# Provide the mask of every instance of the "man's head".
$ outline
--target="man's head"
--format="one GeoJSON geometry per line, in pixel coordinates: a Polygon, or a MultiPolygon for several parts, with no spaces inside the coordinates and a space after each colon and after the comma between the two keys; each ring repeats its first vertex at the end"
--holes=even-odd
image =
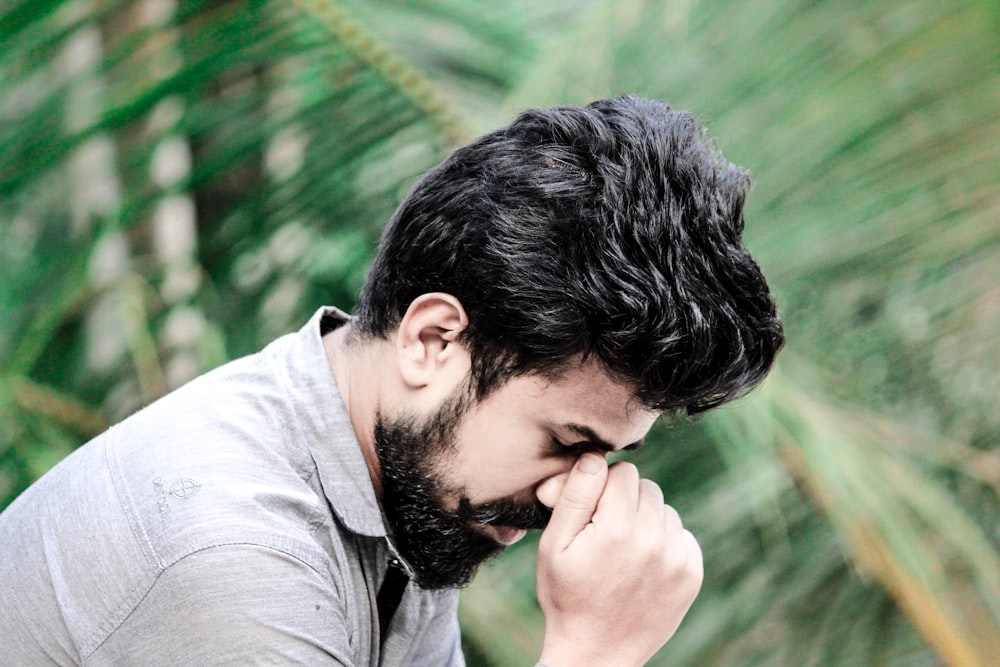
{"type": "Polygon", "coordinates": [[[765,376],[783,342],[782,327],[762,273],[741,243],[748,176],[723,158],[690,116],[659,102],[627,97],[589,105],[526,111],[510,125],[459,149],[418,183],[390,221],[355,313],[352,329],[361,340],[408,340],[422,350],[412,360],[463,349],[466,366],[450,364],[447,398],[439,392],[431,405],[379,405],[375,435],[384,505],[398,547],[418,571],[418,582],[434,587],[465,583],[481,559],[496,551],[514,527],[534,527],[545,520],[539,502],[547,480],[564,473],[581,451],[619,449],[642,437],[660,411],[699,413],[746,393],[765,376]]]}
{"type": "Polygon", "coordinates": [[[661,411],[701,412],[745,393],[765,376],[783,342],[782,327],[762,273],[741,242],[749,176],[722,156],[689,114],[672,110],[662,102],[626,97],[583,106],[526,111],[511,124],[459,149],[417,184],[389,223],[355,313],[358,331],[383,338],[393,331],[415,298],[430,291],[455,295],[469,316],[462,340],[472,355],[473,392],[480,400],[511,377],[528,372],[554,375],[576,356],[595,357],[614,376],[635,387],[640,401],[661,411]]]}

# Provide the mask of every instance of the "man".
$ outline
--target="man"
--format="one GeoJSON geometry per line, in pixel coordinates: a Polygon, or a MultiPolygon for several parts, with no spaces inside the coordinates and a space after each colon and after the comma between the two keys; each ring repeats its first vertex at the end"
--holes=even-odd
{"type": "Polygon", "coordinates": [[[539,661],[551,667],[641,665],[673,634],[701,586],[701,551],[657,486],[626,463],[606,464],[607,453],[636,447],[662,412],[701,412],[745,393],[766,375],[784,338],[764,277],[741,243],[747,175],[723,159],[688,115],[656,102],[629,97],[524,113],[509,126],[460,149],[418,183],[389,224],[354,316],[322,308],[301,331],[197,379],[86,444],[21,496],[0,518],[0,635],[9,664],[155,664],[461,665],[456,589],[471,580],[477,565],[534,528],[541,528],[536,591],[547,623],[539,661]]]}

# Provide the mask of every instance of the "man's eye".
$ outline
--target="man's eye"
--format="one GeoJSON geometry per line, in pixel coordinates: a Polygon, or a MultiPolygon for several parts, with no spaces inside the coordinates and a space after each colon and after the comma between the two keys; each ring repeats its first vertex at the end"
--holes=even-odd
{"type": "Polygon", "coordinates": [[[561,456],[579,456],[583,450],[583,446],[579,444],[567,444],[554,437],[550,439],[551,449],[554,454],[561,456]]]}
{"type": "Polygon", "coordinates": [[[560,455],[564,454],[567,450],[567,446],[563,442],[553,436],[550,440],[550,448],[552,452],[560,455]]]}

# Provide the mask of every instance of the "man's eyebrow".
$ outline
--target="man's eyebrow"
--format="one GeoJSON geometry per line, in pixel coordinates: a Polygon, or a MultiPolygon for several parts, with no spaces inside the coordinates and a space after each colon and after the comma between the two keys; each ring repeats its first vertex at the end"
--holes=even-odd
{"type": "Polygon", "coordinates": [[[593,429],[588,426],[574,423],[565,423],[563,428],[576,434],[586,439],[587,443],[604,452],[629,451],[634,451],[639,449],[645,444],[644,438],[623,447],[619,448],[599,436],[593,429]]]}

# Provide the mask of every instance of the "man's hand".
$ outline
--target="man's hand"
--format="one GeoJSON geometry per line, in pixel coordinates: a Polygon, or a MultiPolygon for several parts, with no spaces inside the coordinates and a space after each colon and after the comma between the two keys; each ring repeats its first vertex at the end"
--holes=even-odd
{"type": "Polygon", "coordinates": [[[700,590],[703,574],[701,549],[692,534],[684,529],[676,511],[664,503],[661,489],[650,480],[640,479],[634,464],[616,463],[609,468],[602,457],[590,453],[582,455],[570,474],[540,540],[537,573],[537,594],[547,622],[541,662],[551,667],[621,667],[644,664],[674,633],[700,590]]]}

